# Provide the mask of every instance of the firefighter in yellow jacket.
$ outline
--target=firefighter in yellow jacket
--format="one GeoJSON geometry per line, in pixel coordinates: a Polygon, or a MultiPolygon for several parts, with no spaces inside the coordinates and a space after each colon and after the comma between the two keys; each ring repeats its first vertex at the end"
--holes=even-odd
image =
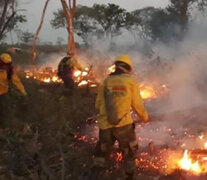
{"type": "Polygon", "coordinates": [[[98,120],[99,132],[99,142],[97,143],[95,157],[94,162],[94,166],[105,166],[107,158],[111,152],[116,139],[119,143],[119,147],[123,154],[124,158],[124,167],[126,175],[126,179],[133,179],[134,174],[135,170],[134,157],[138,148],[138,143],[136,139],[135,128],[131,115],[131,107],[138,115],[143,122],[148,122],[148,114],[144,107],[142,99],[139,93],[139,86],[136,81],[131,75],[132,69],[132,61],[130,57],[126,55],[122,55],[117,57],[115,63],[115,72],[111,73],[104,81],[102,85],[99,90],[96,101],[96,108],[99,112],[98,120]]]}
{"type": "Polygon", "coordinates": [[[63,80],[65,87],[71,90],[73,90],[75,85],[75,83],[73,79],[73,74],[75,70],[83,70],[82,66],[80,65],[75,56],[76,55],[70,52],[62,59],[61,59],[60,63],[58,65],[58,76],[63,80]]]}
{"type": "Polygon", "coordinates": [[[23,85],[21,82],[21,81],[17,75],[15,74],[14,69],[12,65],[12,59],[10,55],[6,53],[4,53],[0,55],[0,119],[3,119],[3,112],[4,107],[3,106],[4,100],[3,100],[6,94],[8,93],[9,89],[9,82],[11,81],[15,86],[18,90],[19,92],[25,96],[27,95],[27,94],[23,85]]]}

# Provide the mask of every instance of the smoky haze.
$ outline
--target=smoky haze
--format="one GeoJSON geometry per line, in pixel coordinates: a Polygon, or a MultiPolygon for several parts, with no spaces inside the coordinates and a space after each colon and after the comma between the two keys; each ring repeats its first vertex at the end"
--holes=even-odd
{"type": "MultiPolygon", "coordinates": [[[[207,97],[207,60],[207,44],[206,29],[207,31],[206,17],[199,16],[189,23],[189,28],[183,40],[179,42],[168,43],[167,45],[159,43],[152,46],[155,55],[151,58],[145,58],[139,53],[135,51],[127,51],[122,48],[119,49],[115,52],[105,52],[106,56],[104,61],[99,54],[94,55],[95,59],[91,58],[88,62],[93,62],[97,64],[101,64],[100,68],[106,67],[112,63],[114,59],[114,57],[120,53],[127,53],[131,55],[135,65],[134,70],[137,75],[139,80],[151,83],[155,81],[165,83],[169,89],[169,93],[164,97],[160,97],[157,99],[145,103],[151,117],[151,122],[147,125],[137,125],[136,128],[137,135],[140,141],[140,147],[146,147],[150,142],[154,142],[155,146],[161,146],[176,147],[185,149],[190,148],[190,149],[203,148],[203,142],[197,138],[199,135],[207,131],[206,117],[207,103],[206,104],[207,97]],[[157,65],[160,67],[163,63],[165,64],[159,73],[157,73],[158,69],[151,67],[152,62],[158,57],[159,55],[161,63],[157,65]],[[152,72],[150,71],[154,71],[154,76],[148,78],[147,74],[152,72]],[[142,68],[146,68],[144,72],[142,68]]],[[[105,46],[102,47],[100,43],[98,49],[104,49],[105,46]]],[[[134,116],[134,118],[138,120],[138,117],[134,116]]],[[[97,134],[97,129],[95,129],[95,134],[97,134]]]]}
{"type": "MultiPolygon", "coordinates": [[[[117,41],[118,44],[115,51],[109,49],[109,43],[97,41],[94,48],[84,52],[80,52],[79,60],[87,66],[94,65],[94,72],[100,81],[108,68],[113,62],[117,55],[124,53],[131,55],[134,65],[134,72],[139,80],[138,81],[151,83],[158,82],[165,83],[169,90],[167,97],[161,97],[156,100],[146,102],[146,106],[152,119],[150,124],[143,127],[137,126],[137,134],[140,140],[140,146],[145,147],[149,142],[153,141],[158,146],[167,144],[168,146],[186,148],[200,148],[203,144],[196,142],[199,140],[195,137],[201,133],[207,131],[206,118],[206,114],[207,106],[206,102],[207,88],[207,61],[207,39],[206,32],[207,28],[206,17],[199,15],[195,15],[189,24],[185,36],[181,41],[168,42],[167,44],[158,43],[151,45],[154,53],[153,57],[149,58],[145,57],[141,53],[136,50],[132,50],[125,47],[134,43],[130,39],[126,44],[126,41],[117,41]],[[153,62],[159,55],[161,63],[154,67],[153,62]],[[193,133],[193,138],[189,138],[193,133]],[[141,140],[145,138],[145,142],[141,140]],[[147,74],[153,74],[150,76],[147,74]]],[[[56,54],[52,55],[43,61],[50,59],[50,62],[45,64],[47,66],[52,66],[56,67],[60,59],[64,54],[56,54]]],[[[97,129],[95,129],[95,134],[97,134],[97,129]]]]}
{"type": "MultiPolygon", "coordinates": [[[[152,141],[160,145],[166,144],[170,146],[194,149],[195,148],[203,148],[203,143],[198,139],[198,135],[207,131],[206,116],[207,102],[206,104],[207,96],[207,70],[206,72],[207,64],[207,44],[206,29],[207,31],[206,17],[199,16],[189,23],[189,29],[183,41],[181,42],[174,42],[171,44],[156,44],[153,49],[156,53],[162,57],[162,61],[167,62],[171,67],[167,74],[163,72],[164,80],[169,88],[170,89],[167,101],[155,103],[154,107],[150,102],[146,105],[151,108],[154,109],[156,113],[161,114],[160,118],[161,122],[154,121],[146,127],[141,129],[137,128],[137,133],[142,137],[147,138],[148,142],[152,141]]],[[[142,145],[146,145],[146,141],[142,145]]]]}

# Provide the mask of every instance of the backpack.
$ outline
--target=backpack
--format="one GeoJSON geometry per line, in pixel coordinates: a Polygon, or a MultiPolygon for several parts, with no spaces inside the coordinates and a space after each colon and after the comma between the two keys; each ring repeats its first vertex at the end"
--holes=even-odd
{"type": "Polygon", "coordinates": [[[108,120],[110,124],[115,125],[119,124],[119,123],[122,119],[123,118],[118,118],[117,108],[116,107],[115,98],[113,94],[114,93],[110,91],[107,86],[107,80],[105,80],[104,87],[104,97],[106,109],[108,120]]]}

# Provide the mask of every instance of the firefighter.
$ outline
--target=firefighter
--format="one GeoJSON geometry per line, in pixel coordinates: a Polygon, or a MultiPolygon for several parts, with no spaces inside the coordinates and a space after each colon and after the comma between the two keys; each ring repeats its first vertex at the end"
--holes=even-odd
{"type": "Polygon", "coordinates": [[[58,66],[58,76],[63,80],[65,87],[70,89],[73,90],[75,84],[73,78],[73,74],[75,70],[80,70],[82,71],[83,69],[81,65],[80,65],[75,57],[75,54],[69,52],[60,62],[58,66]]]}
{"type": "Polygon", "coordinates": [[[5,100],[5,97],[9,90],[9,86],[10,82],[12,82],[20,93],[25,96],[27,95],[27,94],[23,85],[21,81],[14,71],[14,69],[12,65],[12,59],[10,55],[6,53],[4,53],[0,55],[0,119],[3,119],[4,113],[3,109],[4,109],[3,105],[5,100]]]}
{"type": "Polygon", "coordinates": [[[133,179],[135,168],[134,158],[138,149],[138,143],[136,139],[135,130],[135,126],[132,119],[131,114],[131,109],[132,107],[144,123],[149,121],[148,114],[144,107],[142,99],[139,93],[139,86],[136,81],[131,75],[132,69],[132,61],[130,57],[126,55],[122,55],[117,57],[115,63],[115,72],[111,73],[103,82],[99,90],[96,101],[96,108],[99,112],[98,120],[99,132],[99,140],[96,147],[94,160],[93,167],[105,167],[107,163],[107,158],[111,152],[115,141],[117,140],[119,144],[119,148],[123,154],[124,160],[124,166],[126,177],[126,179],[133,179]]]}

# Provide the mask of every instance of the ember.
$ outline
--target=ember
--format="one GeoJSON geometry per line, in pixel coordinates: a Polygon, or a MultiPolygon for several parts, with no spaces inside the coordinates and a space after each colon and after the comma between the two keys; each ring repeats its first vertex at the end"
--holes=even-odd
{"type": "MultiPolygon", "coordinates": [[[[62,81],[57,75],[57,70],[54,69],[50,67],[47,67],[42,69],[26,70],[24,71],[25,75],[25,76],[27,79],[31,78],[42,82],[45,83],[62,83],[62,81]]],[[[97,83],[96,83],[95,79],[91,80],[91,75],[89,74],[90,69],[86,67],[84,71],[76,70],[73,75],[73,78],[75,82],[76,82],[78,86],[84,86],[90,84],[90,87],[97,87],[97,83]]]]}
{"type": "Polygon", "coordinates": [[[62,81],[57,75],[57,70],[54,69],[50,67],[45,67],[47,68],[40,69],[26,70],[24,71],[25,75],[25,76],[28,80],[30,78],[46,83],[62,83],[62,81]]]}

